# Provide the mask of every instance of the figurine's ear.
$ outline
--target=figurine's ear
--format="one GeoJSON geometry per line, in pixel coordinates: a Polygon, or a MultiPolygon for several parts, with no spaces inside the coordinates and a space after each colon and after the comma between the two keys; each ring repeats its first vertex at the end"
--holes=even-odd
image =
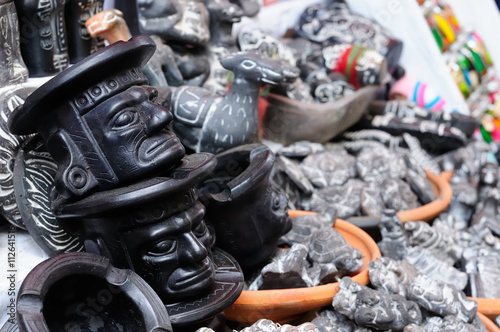
{"type": "Polygon", "coordinates": [[[79,197],[88,193],[99,184],[98,183],[92,173],[88,171],[89,167],[86,162],[79,149],[69,137],[67,133],[63,131],[59,131],[47,140],[47,146],[55,161],[59,164],[59,168],[55,178],[55,187],[59,194],[64,198],[75,196],[79,197]],[[50,149],[50,147],[57,147],[57,149],[50,149]]]}

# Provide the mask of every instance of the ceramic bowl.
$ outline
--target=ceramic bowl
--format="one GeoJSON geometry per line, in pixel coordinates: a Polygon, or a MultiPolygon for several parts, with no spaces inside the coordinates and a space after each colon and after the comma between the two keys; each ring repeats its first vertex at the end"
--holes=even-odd
{"type": "Polygon", "coordinates": [[[323,143],[328,141],[340,134],[359,120],[367,108],[369,103],[380,86],[378,85],[371,85],[362,88],[334,103],[328,103],[324,104],[316,103],[305,103],[297,101],[281,95],[269,93],[267,97],[267,105],[263,119],[263,134],[264,138],[287,145],[291,144],[297,141],[304,140],[323,143]]]}
{"type": "MultiPolygon", "coordinates": [[[[490,332],[500,332],[500,329],[493,321],[483,314],[479,312],[478,311],[478,315],[481,321],[485,326],[487,331],[490,332]]],[[[500,308],[500,305],[498,304],[497,303],[497,307],[500,308]]]]}
{"type": "MultiPolygon", "coordinates": [[[[488,318],[494,319],[498,316],[500,315],[500,298],[492,298],[494,299],[486,298],[476,298],[470,297],[470,298],[478,303],[478,312],[485,316],[490,317],[488,318]]],[[[498,331],[500,332],[500,328],[498,331]]]]}
{"type": "MultiPolygon", "coordinates": [[[[270,319],[278,323],[284,323],[289,322],[309,311],[331,304],[334,296],[338,290],[339,282],[312,287],[288,289],[268,290],[248,291],[244,290],[240,296],[233,305],[223,311],[228,320],[251,324],[262,318],[270,319]]],[[[381,254],[374,240],[365,232],[361,229],[341,219],[337,219],[334,228],[339,231],[348,243],[361,251],[363,255],[363,266],[357,271],[351,274],[352,279],[361,284],[365,285],[369,282],[368,269],[368,263],[380,257],[381,254]]],[[[290,210],[289,213],[292,218],[302,214],[316,214],[313,212],[290,210]]]]}

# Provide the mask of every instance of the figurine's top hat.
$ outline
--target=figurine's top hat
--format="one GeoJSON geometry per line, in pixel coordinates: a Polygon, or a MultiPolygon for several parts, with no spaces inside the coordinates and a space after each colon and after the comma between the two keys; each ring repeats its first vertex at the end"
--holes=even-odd
{"type": "Polygon", "coordinates": [[[35,133],[38,126],[45,117],[50,117],[52,112],[56,112],[62,107],[66,108],[68,104],[81,116],[106,99],[135,85],[148,84],[147,79],[141,69],[153,54],[156,48],[154,41],[148,35],[139,35],[127,42],[118,42],[97,51],[76,64],[57,75],[35,91],[26,99],[25,103],[13,112],[8,121],[9,128],[11,132],[19,135],[35,133]]]}

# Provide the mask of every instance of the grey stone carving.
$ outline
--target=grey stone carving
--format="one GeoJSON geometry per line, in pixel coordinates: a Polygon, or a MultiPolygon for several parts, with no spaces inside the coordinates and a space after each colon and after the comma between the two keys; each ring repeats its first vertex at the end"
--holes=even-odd
{"type": "Polygon", "coordinates": [[[463,290],[467,284],[467,275],[452,266],[448,265],[444,262],[439,260],[426,249],[419,247],[410,247],[403,256],[407,261],[418,269],[422,273],[433,279],[452,284],[459,290],[463,290]]]}
{"type": "Polygon", "coordinates": [[[363,215],[379,217],[384,209],[385,204],[382,198],[381,193],[381,189],[379,185],[373,182],[371,183],[367,183],[363,188],[361,192],[361,198],[360,205],[361,211],[363,215]]]}
{"type": "Polygon", "coordinates": [[[375,289],[390,294],[398,294],[404,296],[406,296],[408,286],[411,281],[419,272],[419,271],[405,260],[397,261],[389,257],[382,257],[368,263],[370,282],[375,289]]]}
{"type": "Polygon", "coordinates": [[[450,265],[454,265],[459,260],[462,255],[463,248],[456,244],[453,238],[447,234],[439,232],[426,222],[418,222],[410,221],[404,224],[404,229],[406,232],[411,246],[419,246],[426,249],[438,259],[450,265]]]}
{"type": "Polygon", "coordinates": [[[407,300],[404,296],[393,294],[388,294],[374,290],[353,281],[349,277],[344,277],[340,282],[339,291],[334,298],[332,304],[335,310],[355,321],[359,326],[368,327],[385,330],[402,331],[405,326],[412,323],[419,325],[422,320],[422,314],[419,307],[415,302],[407,300]]]}
{"type": "Polygon", "coordinates": [[[427,310],[436,314],[442,317],[449,315],[453,315],[462,321],[468,323],[472,322],[476,315],[478,303],[474,301],[466,298],[465,294],[457,289],[451,284],[436,280],[422,274],[415,277],[409,285],[407,296],[410,300],[414,301],[427,310]]]}
{"type": "Polygon", "coordinates": [[[379,227],[381,232],[382,238],[378,245],[383,255],[397,260],[402,259],[409,246],[409,242],[400,219],[397,216],[395,210],[385,210],[380,219],[379,227]]]}
{"type": "Polygon", "coordinates": [[[321,311],[317,317],[311,321],[311,322],[317,326],[320,332],[338,332],[336,331],[345,332],[349,332],[355,329],[356,324],[340,313],[334,310],[325,309],[321,311]]]}
{"type": "Polygon", "coordinates": [[[356,158],[348,153],[336,153],[332,151],[327,151],[319,153],[313,154],[306,157],[301,164],[301,168],[306,176],[315,187],[320,188],[336,185],[341,185],[348,181],[347,180],[356,176],[356,170],[355,166],[356,162],[356,158]]]}
{"type": "Polygon", "coordinates": [[[310,155],[318,153],[325,151],[325,147],[324,144],[307,141],[299,141],[291,144],[285,147],[282,147],[276,154],[291,158],[304,158],[310,155]]]}
{"type": "Polygon", "coordinates": [[[293,219],[292,225],[292,229],[286,234],[281,237],[280,241],[284,243],[289,245],[296,244],[302,244],[309,247],[313,236],[317,230],[324,228],[329,228],[333,227],[334,221],[328,216],[324,216],[320,214],[313,215],[311,214],[305,214],[297,216],[293,219]]]}
{"type": "Polygon", "coordinates": [[[262,283],[258,289],[269,289],[294,288],[311,286],[314,284],[310,279],[306,269],[306,259],[308,254],[308,250],[306,246],[301,244],[294,244],[288,249],[284,249],[278,250],[271,263],[265,266],[261,271],[262,279],[262,283]]]}
{"type": "Polygon", "coordinates": [[[401,211],[411,209],[418,207],[418,199],[416,195],[412,192],[410,187],[407,183],[400,179],[396,178],[387,177],[380,183],[381,187],[381,195],[386,207],[397,211],[401,211]]]}
{"type": "Polygon", "coordinates": [[[340,273],[353,272],[362,267],[362,254],[358,249],[354,248],[347,243],[339,232],[333,228],[329,227],[324,227],[315,231],[312,236],[312,239],[309,246],[309,257],[314,261],[320,263],[333,263],[340,273]]]}
{"type": "Polygon", "coordinates": [[[498,281],[500,277],[500,249],[489,248],[485,247],[476,247],[465,248],[463,256],[463,265],[465,266],[465,270],[469,277],[469,281],[470,295],[473,297],[488,298],[500,298],[500,288],[498,284],[498,281]]]}

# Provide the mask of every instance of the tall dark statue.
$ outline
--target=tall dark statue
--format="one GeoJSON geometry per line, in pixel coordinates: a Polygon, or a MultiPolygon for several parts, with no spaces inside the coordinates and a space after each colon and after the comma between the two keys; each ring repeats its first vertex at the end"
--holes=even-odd
{"type": "Polygon", "coordinates": [[[69,64],[69,60],[67,40],[64,12],[65,0],[15,0],[20,27],[20,45],[23,58],[28,68],[30,77],[35,77],[52,76],[64,70],[69,64]]]}
{"type": "Polygon", "coordinates": [[[0,49],[0,85],[2,87],[23,82],[27,79],[28,73],[26,66],[21,55],[19,43],[19,28],[17,12],[13,0],[0,0],[0,21],[1,25],[0,44],[2,46],[0,49]]]}
{"type": "Polygon", "coordinates": [[[173,324],[186,324],[212,316],[234,302],[239,295],[243,285],[242,273],[234,258],[219,250],[212,251],[213,239],[204,222],[205,209],[198,200],[196,184],[208,176],[215,167],[215,157],[205,152],[184,157],[184,148],[169,127],[173,115],[157,103],[158,90],[144,85],[147,81],[141,69],[155,51],[155,43],[149,36],[140,35],[127,42],[120,41],[91,55],[58,75],[30,95],[22,107],[17,109],[9,119],[9,128],[14,134],[38,132],[59,168],[55,178],[57,193],[52,202],[52,209],[58,220],[68,232],[79,235],[86,251],[107,257],[115,267],[132,269],[149,283],[165,303],[173,324]]]}
{"type": "Polygon", "coordinates": [[[65,8],[65,16],[68,39],[68,51],[71,63],[73,64],[83,59],[87,56],[94,52],[99,48],[104,46],[104,42],[91,37],[86,28],[85,27],[85,23],[87,19],[101,11],[103,7],[103,0],[67,0],[65,8]]]}
{"type": "Polygon", "coordinates": [[[244,270],[253,268],[264,264],[277,248],[278,239],[289,231],[292,225],[287,210],[287,200],[285,195],[270,183],[269,176],[275,160],[275,156],[268,147],[258,144],[252,144],[234,148],[217,155],[217,166],[211,177],[204,181],[201,186],[200,193],[206,195],[202,201],[206,201],[207,209],[207,219],[214,227],[216,231],[217,246],[225,250],[237,259],[240,265],[244,270]]]}

